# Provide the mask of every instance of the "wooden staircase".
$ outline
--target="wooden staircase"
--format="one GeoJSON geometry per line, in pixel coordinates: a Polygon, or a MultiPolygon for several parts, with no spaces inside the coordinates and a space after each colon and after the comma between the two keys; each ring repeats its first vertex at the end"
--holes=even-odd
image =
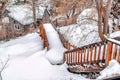
{"type": "MultiPolygon", "coordinates": [[[[110,60],[114,59],[118,61],[119,63],[120,61],[120,45],[116,43],[112,42],[109,40],[99,42],[91,44],[78,48],[77,47],[77,46],[72,45],[67,41],[64,39],[63,35],[58,32],[60,31],[57,31],[62,42],[65,48],[69,50],[65,52],[64,53],[64,61],[68,66],[68,70],[71,72],[77,73],[86,72],[99,72],[105,68],[109,64],[110,60]]],[[[47,39],[45,30],[43,24],[40,24],[40,35],[43,40],[44,46],[45,48],[46,46],[48,50],[49,48],[48,40],[47,39]]],[[[53,26],[55,29],[54,25],[53,26]]],[[[55,30],[57,30],[56,28],[55,30]]]]}
{"type": "Polygon", "coordinates": [[[69,50],[64,53],[64,60],[68,65],[68,70],[71,72],[79,73],[84,72],[99,72],[105,68],[109,64],[110,60],[115,59],[119,62],[120,62],[120,45],[117,44],[109,41],[103,41],[96,43],[87,45],[82,47],[73,49],[74,50],[69,50]]]}

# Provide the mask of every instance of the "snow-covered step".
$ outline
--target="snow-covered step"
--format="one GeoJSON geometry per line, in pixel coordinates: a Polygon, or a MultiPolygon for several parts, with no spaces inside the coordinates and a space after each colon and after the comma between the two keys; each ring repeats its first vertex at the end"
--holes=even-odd
{"type": "Polygon", "coordinates": [[[53,24],[47,23],[49,24],[44,24],[45,31],[47,35],[48,43],[49,41],[49,48],[54,48],[52,47],[59,48],[63,48],[63,45],[61,41],[57,32],[56,30],[55,32],[55,30],[52,25],[53,24]]]}

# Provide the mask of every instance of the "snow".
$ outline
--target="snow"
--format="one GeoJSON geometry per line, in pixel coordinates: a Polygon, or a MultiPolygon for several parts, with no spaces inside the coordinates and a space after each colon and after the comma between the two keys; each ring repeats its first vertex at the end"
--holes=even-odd
{"type": "Polygon", "coordinates": [[[80,76],[81,75],[75,76],[77,75],[68,72],[66,68],[66,65],[65,64],[58,66],[54,65],[56,66],[50,64],[49,61],[47,61],[46,57],[45,59],[44,51],[39,51],[41,52],[36,53],[33,55],[23,60],[17,60],[11,61],[11,64],[10,62],[9,67],[4,70],[2,76],[3,74],[3,80],[65,80],[71,78],[75,80],[78,80],[78,78],[85,80],[86,79],[80,76]]]}
{"type": "Polygon", "coordinates": [[[120,37],[120,31],[116,31],[110,34],[110,38],[113,38],[120,37]]]}
{"type": "Polygon", "coordinates": [[[2,20],[3,23],[9,23],[9,17],[4,17],[2,20]]]}
{"type": "Polygon", "coordinates": [[[43,49],[43,46],[42,41],[38,34],[37,33],[33,33],[28,35],[27,35],[23,37],[21,37],[17,39],[9,41],[10,42],[2,43],[0,46],[0,54],[1,56],[5,56],[9,55],[13,58],[19,56],[19,57],[22,56],[20,57],[29,56],[33,53],[37,52],[39,50],[43,49]],[[24,55],[24,56],[21,55],[25,54],[24,55]]]}
{"type": "Polygon", "coordinates": [[[98,32],[97,19],[98,21],[97,16],[98,18],[97,14],[97,10],[94,8],[90,8],[83,10],[79,16],[78,16],[77,20],[77,24],[73,24],[71,25],[65,26],[58,28],[58,29],[67,41],[74,45],[79,47],[93,43],[101,41],[100,40],[100,38],[98,32]]]}
{"type": "MultiPolygon", "coordinates": [[[[61,43],[58,36],[56,32],[52,26],[51,24],[46,24],[44,25],[46,30],[48,39],[50,42],[49,41],[50,46],[51,46],[49,51],[46,51],[46,49],[43,49],[43,44],[41,39],[39,36],[39,34],[35,33],[29,34],[23,37],[20,37],[14,40],[11,40],[7,42],[1,44],[0,47],[0,62],[1,60],[4,64],[9,57],[9,60],[7,64],[1,74],[2,74],[2,76],[3,80],[87,80],[87,79],[83,77],[79,74],[75,74],[71,73],[67,70],[68,66],[67,67],[66,63],[59,65],[52,65],[51,62],[54,63],[58,63],[56,59],[57,59],[62,56],[57,56],[63,54],[62,52],[61,54],[61,50],[64,49],[62,45],[59,43],[61,43]],[[57,42],[53,41],[56,40],[57,42]],[[52,39],[53,37],[54,39],[54,40],[52,39]],[[49,57],[47,56],[50,55],[49,57]],[[34,47],[35,46],[37,47],[34,47]]],[[[119,71],[120,66],[119,63],[113,60],[114,61],[111,61],[109,66],[101,72],[101,77],[98,78],[101,78],[109,75],[111,75],[107,73],[111,71],[113,71],[112,74],[116,74],[116,73],[120,74],[119,71]]],[[[0,70],[2,67],[2,65],[0,65],[0,70]]]]}
{"type": "Polygon", "coordinates": [[[100,41],[99,34],[98,35],[97,25],[91,24],[87,24],[81,25],[77,24],[75,25],[71,25],[63,27],[58,28],[59,30],[63,35],[66,40],[72,44],[79,47],[93,43],[98,42],[100,41]]]}
{"type": "MultiPolygon", "coordinates": [[[[12,18],[24,25],[26,25],[30,24],[34,22],[33,17],[32,6],[28,4],[23,4],[19,5],[11,5],[7,7],[7,10],[11,13],[7,14],[12,18]]],[[[37,8],[36,6],[36,17],[40,19],[42,18],[44,13],[45,7],[38,6],[37,8]]]]}
{"type": "Polygon", "coordinates": [[[2,27],[0,24],[0,29],[1,31],[2,27]]]}
{"type": "Polygon", "coordinates": [[[81,24],[84,23],[91,24],[92,23],[93,25],[93,21],[94,22],[98,23],[96,21],[98,20],[98,16],[96,8],[90,8],[83,10],[80,15],[79,15],[77,19],[77,23],[81,24]]]}
{"type": "Polygon", "coordinates": [[[120,45],[120,41],[115,39],[110,38],[105,35],[104,36],[105,38],[110,41],[119,45],[120,45]]]}
{"type": "Polygon", "coordinates": [[[55,30],[52,25],[48,23],[49,24],[44,24],[45,29],[47,36],[49,44],[49,46],[50,50],[48,51],[46,55],[47,55],[48,60],[53,64],[59,64],[63,62],[63,54],[65,50],[65,49],[62,44],[59,38],[59,36],[57,32],[55,30]]]}
{"type": "Polygon", "coordinates": [[[120,64],[115,60],[111,60],[109,63],[109,64],[104,70],[100,72],[100,76],[97,78],[100,79],[110,76],[117,74],[120,74],[120,64]]]}
{"type": "MultiPolygon", "coordinates": [[[[41,38],[40,39],[39,34],[35,33],[31,33],[33,34],[29,34],[23,37],[17,38],[17,39],[6,42],[0,45],[0,57],[1,61],[5,63],[5,62],[9,57],[9,62],[7,64],[5,68],[2,72],[2,76],[3,80],[82,80],[87,80],[80,75],[74,74],[67,71],[67,66],[66,64],[58,65],[52,65],[49,61],[47,57],[47,53],[48,54],[55,53],[52,56],[55,56],[56,53],[51,49],[54,49],[56,51],[55,48],[52,48],[47,52],[45,48],[43,51],[43,47],[40,46],[43,46],[41,38]],[[9,54],[10,51],[10,57],[6,56],[9,54]],[[35,47],[34,46],[35,44],[39,44],[35,47]],[[32,47],[34,48],[29,48],[32,47]],[[35,49],[37,48],[38,50],[35,49]],[[27,57],[26,55],[27,53],[27,57]],[[22,52],[19,52],[20,51],[22,52]]],[[[50,31],[52,30],[54,33],[54,31],[52,28],[50,31]]],[[[49,25],[50,27],[50,24],[46,25],[48,26],[49,25]]],[[[0,68],[2,67],[0,64],[0,68]]],[[[60,47],[61,46],[57,47],[60,48],[60,47]]]]}

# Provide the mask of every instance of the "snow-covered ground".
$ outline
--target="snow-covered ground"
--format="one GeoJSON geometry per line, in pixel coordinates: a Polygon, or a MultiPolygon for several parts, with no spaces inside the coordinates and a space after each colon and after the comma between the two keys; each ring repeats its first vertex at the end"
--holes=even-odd
{"type": "Polygon", "coordinates": [[[111,76],[119,74],[120,76],[120,64],[115,60],[111,60],[108,66],[102,71],[100,73],[101,75],[97,78],[100,79],[111,76]]]}
{"type": "MultiPolygon", "coordinates": [[[[67,66],[66,64],[58,65],[53,65],[48,61],[47,54],[53,54],[53,58],[56,54],[52,48],[47,52],[46,49],[43,49],[43,44],[41,39],[37,33],[32,33],[34,34],[29,34],[23,37],[17,38],[19,39],[12,40],[8,42],[4,43],[1,45],[0,46],[0,56],[1,62],[5,63],[5,61],[9,58],[9,60],[5,68],[2,72],[2,76],[3,80],[87,80],[84,78],[80,76],[82,75],[73,74],[67,71],[67,66]],[[9,57],[8,56],[9,54],[9,57]]],[[[60,45],[56,43],[56,46],[58,46],[60,45]]],[[[1,68],[3,66],[1,65],[0,65],[1,68]]],[[[54,42],[53,43],[54,45],[54,42]]]]}
{"type": "MultiPolygon", "coordinates": [[[[60,41],[58,35],[54,29],[51,24],[46,24],[44,25],[46,30],[49,43],[50,47],[50,50],[48,51],[45,50],[47,49],[43,49],[43,43],[40,37],[39,38],[39,34],[35,33],[29,34],[23,37],[18,38],[14,40],[9,41],[1,44],[0,47],[0,64],[3,64],[3,66],[8,58],[9,60],[3,71],[1,73],[3,80],[87,80],[87,79],[83,77],[79,74],[75,74],[68,72],[67,67],[67,66],[65,63],[60,65],[52,65],[51,62],[55,63],[56,61],[57,56],[58,58],[59,59],[59,55],[63,54],[61,53],[57,53],[61,50],[64,50],[63,46],[62,46],[60,41]],[[48,57],[49,53],[51,55],[48,57]],[[52,58],[49,58],[50,57],[52,58]]],[[[99,79],[103,77],[108,76],[112,74],[108,73],[109,72],[112,70],[114,75],[116,73],[120,74],[118,71],[120,67],[120,64],[115,61],[111,61],[109,66],[101,72],[101,77],[100,75],[99,79]],[[117,64],[117,68],[116,66],[117,64]]],[[[2,67],[2,65],[0,65],[0,70],[2,67]]],[[[58,63],[59,61],[58,59],[58,63]]]]}

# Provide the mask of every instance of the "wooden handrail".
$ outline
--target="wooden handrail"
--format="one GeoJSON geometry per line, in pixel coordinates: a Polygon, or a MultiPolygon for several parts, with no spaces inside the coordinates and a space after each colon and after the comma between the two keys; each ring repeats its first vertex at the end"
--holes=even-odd
{"type": "Polygon", "coordinates": [[[49,49],[49,45],[47,37],[43,24],[41,23],[39,28],[40,32],[40,34],[39,32],[40,36],[43,40],[44,48],[46,47],[48,51],[49,49]]]}
{"type": "Polygon", "coordinates": [[[91,64],[99,64],[99,62],[105,63],[105,66],[109,66],[108,65],[111,59],[116,59],[119,63],[120,61],[120,45],[117,44],[109,41],[102,41],[100,42],[99,42],[87,45],[79,48],[74,48],[76,49],[69,50],[64,53],[64,61],[69,65],[78,65],[89,64],[93,65],[91,64]]]}

